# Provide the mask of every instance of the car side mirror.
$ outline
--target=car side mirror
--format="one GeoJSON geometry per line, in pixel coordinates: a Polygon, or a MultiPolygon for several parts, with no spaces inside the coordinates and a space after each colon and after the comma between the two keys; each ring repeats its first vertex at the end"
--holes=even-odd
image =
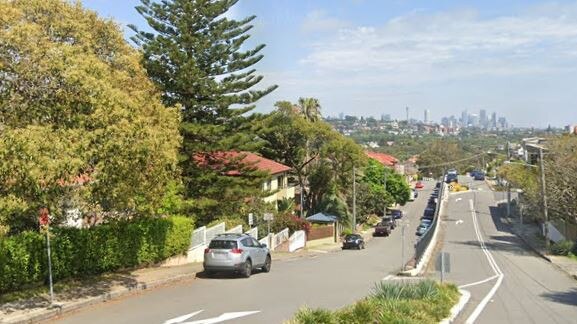
{"type": "Polygon", "coordinates": [[[263,248],[267,248],[267,244],[263,243],[261,243],[260,247],[263,248]]]}

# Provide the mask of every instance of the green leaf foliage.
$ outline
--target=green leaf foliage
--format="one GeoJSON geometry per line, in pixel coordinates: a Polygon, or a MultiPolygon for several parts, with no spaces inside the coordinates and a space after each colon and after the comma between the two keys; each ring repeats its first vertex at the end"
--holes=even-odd
{"type": "Polygon", "coordinates": [[[261,90],[253,89],[262,79],[252,66],[263,58],[262,51],[264,44],[248,49],[246,43],[255,15],[237,21],[223,16],[238,0],[197,1],[181,0],[156,1],[143,0],[136,9],[144,18],[153,32],[143,31],[131,25],[136,34],[132,40],[142,48],[144,65],[150,77],[162,91],[162,100],[168,106],[178,105],[183,109],[180,130],[184,140],[180,161],[185,198],[194,200],[192,208],[201,223],[210,223],[214,218],[229,217],[230,213],[241,208],[244,199],[255,196],[265,176],[240,163],[229,163],[228,168],[223,168],[211,158],[211,153],[227,151],[256,151],[261,142],[253,140],[252,125],[259,116],[255,114],[248,114],[254,107],[255,102],[275,89],[275,85],[261,90]],[[227,169],[238,171],[240,176],[232,177],[227,175],[227,169]]]}
{"type": "Polygon", "coordinates": [[[12,197],[24,203],[28,208],[20,217],[35,219],[38,206],[47,205],[55,217],[61,216],[62,204],[72,204],[84,211],[150,212],[160,205],[166,183],[175,179],[178,154],[181,138],[178,132],[179,109],[167,109],[161,103],[159,94],[141,66],[141,55],[125,42],[121,28],[111,21],[100,18],[93,12],[86,10],[77,2],[73,4],[67,1],[16,0],[12,1],[0,0],[0,138],[0,197],[12,197]]]}
{"type": "MultiPolygon", "coordinates": [[[[93,275],[116,270],[154,264],[172,256],[185,253],[190,245],[190,238],[193,227],[192,220],[184,217],[173,217],[164,219],[143,217],[133,221],[119,221],[87,229],[67,228],[55,228],[51,233],[51,245],[53,278],[57,280],[66,278],[93,275]]],[[[38,284],[48,276],[45,236],[43,233],[27,231],[16,235],[0,239],[0,293],[20,289],[26,285],[38,284]]]]}

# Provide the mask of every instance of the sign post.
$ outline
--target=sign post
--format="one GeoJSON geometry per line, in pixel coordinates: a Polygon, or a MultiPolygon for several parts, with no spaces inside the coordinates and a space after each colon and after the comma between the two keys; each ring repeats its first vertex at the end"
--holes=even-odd
{"type": "Polygon", "coordinates": [[[248,223],[250,227],[252,227],[254,223],[253,214],[254,213],[249,213],[248,216],[248,223]]]}
{"type": "Polygon", "coordinates": [[[436,266],[436,271],[440,271],[441,277],[441,283],[445,282],[444,281],[444,278],[446,273],[450,273],[451,269],[450,268],[450,254],[446,252],[440,252],[440,253],[437,259],[436,266]]]}
{"type": "Polygon", "coordinates": [[[264,213],[263,218],[263,219],[267,221],[268,225],[268,230],[267,235],[270,234],[270,222],[273,220],[274,216],[272,213],[264,213]]]}
{"type": "Polygon", "coordinates": [[[51,251],[50,246],[50,226],[49,228],[50,222],[49,212],[46,207],[42,207],[39,212],[39,217],[40,229],[45,231],[46,235],[47,251],[48,269],[49,273],[49,283],[50,303],[53,304],[54,302],[53,281],[52,278],[51,251]]]}

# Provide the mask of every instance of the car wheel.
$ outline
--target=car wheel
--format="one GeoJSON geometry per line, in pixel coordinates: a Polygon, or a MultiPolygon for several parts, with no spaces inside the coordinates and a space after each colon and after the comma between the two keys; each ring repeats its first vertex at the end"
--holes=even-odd
{"type": "Polygon", "coordinates": [[[204,274],[205,276],[209,278],[213,276],[214,276],[214,271],[206,270],[205,269],[204,274]]]}
{"type": "Polygon", "coordinates": [[[365,244],[363,243],[362,245],[362,249],[365,249],[365,244]]]}
{"type": "Polygon", "coordinates": [[[248,278],[251,276],[252,272],[252,263],[250,259],[247,259],[244,264],[243,267],[242,276],[246,278],[248,278]]]}
{"type": "Polygon", "coordinates": [[[272,263],[270,255],[267,255],[264,266],[262,267],[262,271],[266,273],[270,272],[271,267],[271,263],[272,263]]]}

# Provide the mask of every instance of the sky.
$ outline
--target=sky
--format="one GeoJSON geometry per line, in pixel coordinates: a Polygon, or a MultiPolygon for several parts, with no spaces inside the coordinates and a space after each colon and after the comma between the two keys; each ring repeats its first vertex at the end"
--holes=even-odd
{"type": "MultiPolygon", "coordinates": [[[[265,77],[257,88],[275,84],[280,88],[257,102],[257,111],[266,112],[273,110],[275,101],[286,100],[296,102],[299,97],[314,97],[320,100],[323,116],[354,115],[379,117],[385,113],[399,119],[405,119],[405,107],[410,107],[410,118],[423,119],[424,110],[428,109],[432,120],[438,121],[445,116],[460,116],[463,110],[476,114],[481,109],[506,117],[514,126],[529,127],[563,126],[577,123],[577,1],[487,0],[480,1],[452,0],[411,1],[407,0],[240,0],[227,15],[237,19],[256,14],[247,46],[266,45],[262,52],[265,57],[254,67],[265,77]]],[[[147,24],[133,8],[140,3],[135,0],[83,0],[84,6],[123,25],[127,38],[133,34],[125,25],[132,24],[144,29],[147,24]]]]}

